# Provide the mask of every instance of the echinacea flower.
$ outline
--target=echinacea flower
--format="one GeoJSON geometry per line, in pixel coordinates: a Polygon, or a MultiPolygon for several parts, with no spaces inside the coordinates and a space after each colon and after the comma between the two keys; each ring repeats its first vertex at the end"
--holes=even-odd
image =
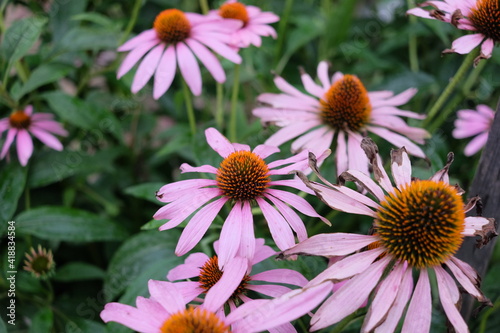
{"type": "Polygon", "coordinates": [[[458,118],[454,122],[455,127],[452,133],[453,137],[459,139],[475,136],[466,146],[464,152],[467,157],[475,154],[487,143],[488,135],[494,119],[495,113],[491,108],[486,105],[478,105],[476,110],[466,109],[457,111],[458,118]]]}
{"type": "Polygon", "coordinates": [[[286,159],[267,163],[263,160],[280,150],[276,147],[259,145],[252,152],[249,146],[230,142],[214,128],[210,128],[205,131],[207,142],[223,159],[218,168],[208,165],[193,167],[187,164],[180,165],[182,172],[206,172],[214,175],[216,179],[194,179],[184,180],[165,185],[157,193],[157,199],[168,204],[156,211],[155,219],[170,219],[159,230],[166,230],[176,227],[194,213],[180,236],[175,252],[179,256],[188,252],[199,242],[223,206],[229,202],[233,205],[223,225],[220,236],[219,265],[222,269],[228,260],[238,254],[252,261],[255,250],[255,238],[251,205],[255,203],[259,206],[268,225],[272,236],[278,247],[283,250],[295,245],[294,231],[299,241],[308,238],[304,224],[299,216],[288,204],[305,215],[321,218],[325,223],[330,224],[327,220],[317,214],[312,206],[303,198],[293,193],[275,188],[281,186],[292,188],[305,189],[304,184],[298,179],[287,179],[271,180],[273,175],[286,175],[293,170],[304,170],[308,168],[307,150],[301,153],[286,159]]]}
{"type": "Polygon", "coordinates": [[[0,134],[7,130],[7,135],[0,154],[0,159],[4,159],[15,138],[18,158],[21,165],[25,167],[33,152],[33,142],[30,133],[40,140],[44,144],[53,149],[60,151],[64,148],[61,143],[53,134],[64,136],[68,135],[67,131],[57,122],[53,120],[53,115],[48,113],[39,113],[33,114],[33,108],[30,104],[23,110],[17,110],[11,113],[9,117],[0,120],[0,134]]]}
{"type": "Polygon", "coordinates": [[[317,71],[320,84],[315,83],[308,74],[302,73],[301,78],[305,89],[310,95],[303,93],[278,76],[273,80],[282,94],[267,93],[261,94],[257,100],[267,105],[253,109],[253,114],[261,119],[263,123],[272,123],[282,128],[268,139],[264,144],[279,146],[286,142],[295,138],[291,146],[294,153],[306,149],[317,155],[331,146],[336,135],[336,155],[337,175],[348,169],[356,169],[368,173],[368,160],[360,147],[361,140],[369,132],[379,136],[398,147],[405,146],[410,154],[424,158],[425,154],[413,141],[423,144],[429,133],[423,129],[408,126],[399,116],[421,119],[426,117],[413,112],[402,110],[396,107],[408,102],[418,90],[411,88],[397,95],[390,91],[380,91],[368,92],[361,81],[355,76],[336,72],[330,80],[328,73],[328,66],[326,62],[320,62],[317,71]]]}
{"type": "Polygon", "coordinates": [[[429,1],[421,4],[421,7],[430,6],[435,9],[426,10],[422,8],[414,8],[407,11],[408,14],[430,19],[435,19],[450,23],[460,29],[476,32],[475,33],[463,36],[455,40],[452,44],[451,49],[445,50],[442,53],[451,53],[468,54],[481,43],[481,50],[480,54],[475,60],[475,65],[482,59],[486,59],[491,57],[495,43],[500,42],[500,32],[498,28],[500,21],[500,16],[498,15],[499,5],[497,0],[447,0],[443,1],[429,1]]]}
{"type": "MultiPolygon", "coordinates": [[[[104,322],[116,322],[141,333],[193,332],[227,333],[231,332],[240,333],[257,332],[249,329],[239,329],[238,324],[240,316],[238,309],[226,317],[220,309],[227,299],[211,292],[207,296],[202,304],[197,306],[190,305],[186,306],[189,302],[185,300],[184,296],[175,283],[150,280],[148,286],[151,298],[137,297],[136,302],[136,307],[114,302],[106,304],[100,315],[104,322]]],[[[255,317],[255,324],[271,331],[275,325],[264,322],[255,317]]],[[[257,303],[246,303],[252,306],[259,305],[259,301],[252,301],[257,303]]]]}
{"type": "Polygon", "coordinates": [[[36,252],[32,247],[30,253],[25,254],[26,258],[24,262],[25,266],[22,268],[30,273],[37,278],[42,279],[46,279],[51,276],[54,272],[55,264],[53,257],[52,251],[50,249],[48,250],[39,245],[36,252]]]}
{"type": "Polygon", "coordinates": [[[214,243],[216,255],[210,258],[205,253],[194,253],[189,255],[184,263],[170,270],[166,278],[171,281],[189,279],[190,281],[177,282],[181,291],[185,297],[194,298],[213,289],[217,290],[216,294],[220,297],[227,298],[231,311],[241,302],[247,302],[251,300],[246,294],[250,290],[272,297],[277,297],[291,290],[290,288],[274,283],[281,283],[303,287],[308,281],[299,272],[288,269],[274,269],[251,275],[252,267],[266,259],[277,254],[271,247],[264,245],[264,239],[256,239],[255,246],[255,254],[251,261],[241,257],[237,256],[227,261],[222,271],[218,266],[219,242],[214,243]],[[266,282],[263,284],[252,284],[252,281],[266,282]]]}
{"type": "Polygon", "coordinates": [[[229,46],[231,34],[241,26],[242,22],[235,20],[223,20],[211,18],[194,13],[183,12],[177,9],[168,9],[161,12],[156,18],[152,29],[146,30],[119,47],[118,52],[130,51],[118,70],[117,77],[122,77],[144,56],[137,70],[130,90],[135,93],[142,89],[154,74],[153,98],[158,99],[168,90],[174,78],[177,65],[183,77],[193,94],[197,96],[201,94],[202,88],[202,80],[199,66],[196,57],[204,65],[217,82],[221,83],[225,81],[226,77],[220,62],[212,51],[235,63],[241,63],[241,58],[234,49],[229,46]]]}
{"type": "MultiPolygon", "coordinates": [[[[322,304],[311,319],[311,330],[318,330],[338,322],[361,307],[372,292],[373,294],[361,332],[393,332],[408,304],[402,332],[429,332],[432,312],[430,270],[435,274],[440,302],[449,321],[457,333],[468,332],[468,328],[457,307],[460,301],[460,292],[454,279],[470,294],[483,303],[491,304],[479,289],[479,276],[472,267],[454,256],[465,237],[481,236],[483,245],[496,234],[493,219],[481,217],[466,217],[465,213],[471,210],[480,198],[476,197],[465,204],[462,198],[463,189],[449,184],[448,170],[453,159],[453,153],[448,154],[447,165],[428,180],[411,178],[411,163],[404,147],[391,153],[391,166],[395,187],[391,182],[382,165],[377,146],[368,138],[364,138],[363,147],[371,162],[375,179],[378,184],[367,175],[355,170],[346,171],[339,178],[352,181],[365,188],[372,197],[359,193],[342,184],[331,184],[318,174],[326,185],[309,181],[304,175],[300,175],[307,185],[326,203],[332,208],[349,213],[369,216],[374,219],[372,235],[342,233],[322,234],[313,236],[282,253],[283,257],[299,254],[326,256],[345,256],[310,281],[303,291],[294,290],[295,303],[306,297],[310,287],[332,282],[347,281],[322,304]],[[418,274],[418,281],[414,283],[412,275],[415,270],[418,274]]],[[[286,294],[280,298],[281,311],[287,312],[286,294]]]]}
{"type": "Polygon", "coordinates": [[[278,22],[280,17],[271,12],[262,12],[261,9],[255,6],[245,5],[242,3],[235,0],[228,0],[220,6],[218,10],[211,11],[210,15],[217,15],[226,19],[235,19],[243,22],[243,26],[232,34],[231,44],[239,48],[245,48],[252,44],[257,47],[260,47],[262,42],[261,36],[270,36],[276,39],[277,35],[275,29],[267,24],[278,22]]]}

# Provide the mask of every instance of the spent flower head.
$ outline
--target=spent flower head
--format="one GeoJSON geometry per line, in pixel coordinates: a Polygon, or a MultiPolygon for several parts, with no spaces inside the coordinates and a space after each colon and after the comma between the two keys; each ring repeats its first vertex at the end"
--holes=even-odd
{"type": "Polygon", "coordinates": [[[25,265],[23,269],[31,273],[35,277],[39,279],[46,279],[53,275],[55,267],[55,263],[53,257],[52,251],[44,248],[39,244],[36,251],[33,247],[30,249],[30,253],[25,254],[26,258],[24,262],[25,265]]]}

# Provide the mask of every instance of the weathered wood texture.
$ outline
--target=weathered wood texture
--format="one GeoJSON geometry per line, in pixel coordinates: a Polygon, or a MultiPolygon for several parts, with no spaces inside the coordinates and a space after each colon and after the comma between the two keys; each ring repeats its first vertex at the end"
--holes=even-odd
{"type": "MultiPolygon", "coordinates": [[[[482,216],[495,218],[497,225],[497,232],[499,231],[500,219],[500,110],[500,103],[499,103],[487,143],[484,149],[473,181],[470,189],[466,192],[468,197],[479,195],[483,204],[483,211],[482,216]]],[[[476,241],[472,238],[466,238],[456,256],[465,261],[475,268],[481,277],[484,278],[498,236],[481,249],[476,248],[476,241]]],[[[464,299],[461,312],[467,322],[470,318],[472,313],[476,305],[473,298],[467,295],[464,299]]],[[[475,216],[475,210],[472,210],[470,215],[475,216]]]]}

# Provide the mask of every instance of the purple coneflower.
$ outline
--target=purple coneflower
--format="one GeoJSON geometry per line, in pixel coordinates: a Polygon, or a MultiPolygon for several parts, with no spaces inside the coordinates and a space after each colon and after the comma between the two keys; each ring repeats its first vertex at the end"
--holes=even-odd
{"type": "Polygon", "coordinates": [[[53,134],[64,136],[68,135],[67,131],[57,122],[53,120],[54,116],[48,113],[39,113],[33,114],[33,107],[29,105],[23,110],[17,110],[11,113],[9,117],[0,120],[0,134],[7,130],[7,135],[0,154],[0,159],[4,159],[15,138],[18,158],[21,165],[26,166],[33,152],[33,142],[30,133],[50,148],[60,151],[64,148],[61,143],[53,134]]]}
{"type": "Polygon", "coordinates": [[[369,132],[377,135],[398,147],[405,146],[410,154],[420,157],[425,157],[424,153],[413,141],[423,144],[429,133],[423,129],[408,126],[399,116],[422,119],[426,117],[413,112],[402,110],[396,107],[407,103],[418,90],[411,88],[397,95],[390,91],[380,91],[368,92],[361,81],[355,76],[336,72],[330,80],[327,62],[319,62],[317,73],[320,82],[319,86],[306,72],[301,75],[304,88],[310,95],[303,93],[278,76],[274,79],[276,86],[283,92],[279,94],[267,93],[259,95],[258,100],[266,105],[253,110],[253,114],[258,117],[265,123],[272,123],[282,128],[270,137],[265,144],[278,146],[296,137],[292,144],[292,151],[296,152],[306,149],[316,154],[330,148],[336,135],[336,153],[337,175],[348,169],[356,169],[368,173],[368,160],[360,147],[361,140],[369,132]]]}
{"type": "Polygon", "coordinates": [[[477,136],[469,142],[465,148],[464,153],[467,157],[473,155],[479,151],[487,142],[489,131],[492,125],[494,118],[496,112],[486,105],[478,105],[476,110],[465,109],[457,111],[458,119],[455,120],[455,128],[452,133],[453,137],[460,139],[468,137],[477,136]]]}
{"type": "Polygon", "coordinates": [[[146,30],[119,47],[117,51],[130,51],[119,68],[117,75],[118,79],[124,75],[144,56],[136,72],[131,89],[134,94],[142,89],[154,74],[154,81],[153,97],[158,100],[169,88],[174,78],[177,64],[183,77],[193,94],[197,96],[201,94],[202,88],[202,80],[199,66],[196,57],[201,61],[217,82],[222,83],[226,78],[224,71],[219,61],[212,51],[235,63],[241,63],[241,58],[234,49],[227,45],[231,42],[231,34],[242,26],[242,22],[235,20],[223,20],[211,18],[194,13],[186,13],[176,9],[168,9],[161,12],[156,18],[152,29],[146,30]]]}
{"type": "Polygon", "coordinates": [[[293,170],[306,170],[308,166],[307,150],[301,153],[286,159],[267,163],[263,160],[280,150],[274,146],[259,145],[252,152],[249,146],[230,142],[214,128],[210,128],[205,131],[207,142],[223,159],[218,168],[208,165],[193,167],[187,164],[180,165],[182,172],[203,172],[213,174],[216,179],[192,179],[180,181],[165,185],[157,193],[157,199],[168,204],[156,211],[155,219],[169,219],[159,230],[166,230],[176,227],[194,213],[182,233],[174,253],[180,256],[192,249],[203,236],[223,206],[229,202],[233,205],[222,227],[220,238],[220,245],[218,261],[221,269],[227,261],[238,253],[251,261],[255,251],[255,238],[251,207],[254,203],[261,209],[276,245],[283,250],[295,245],[294,232],[300,242],[308,237],[304,224],[299,216],[289,205],[308,216],[321,218],[324,222],[330,224],[327,220],[317,214],[312,206],[303,198],[293,193],[275,188],[280,186],[302,189],[307,189],[299,179],[286,179],[272,180],[271,177],[277,175],[287,175],[293,170]]]}

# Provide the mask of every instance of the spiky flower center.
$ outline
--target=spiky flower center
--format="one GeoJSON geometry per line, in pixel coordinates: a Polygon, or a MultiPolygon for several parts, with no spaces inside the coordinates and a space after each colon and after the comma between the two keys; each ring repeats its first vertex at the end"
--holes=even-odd
{"type": "Polygon", "coordinates": [[[232,153],[222,161],[216,175],[216,179],[218,186],[226,196],[234,200],[242,201],[243,200],[249,201],[261,196],[265,190],[270,179],[269,174],[269,168],[262,158],[250,151],[237,151],[232,153]]]}
{"type": "Polygon", "coordinates": [[[191,25],[185,14],[181,11],[177,9],[168,9],[161,12],[156,18],[154,22],[154,28],[157,34],[158,38],[167,43],[175,43],[183,41],[189,37],[191,29],[191,25]]]}
{"type": "Polygon", "coordinates": [[[219,15],[224,18],[241,20],[244,24],[244,26],[248,23],[249,19],[248,13],[246,8],[244,4],[237,2],[233,2],[235,3],[227,3],[222,5],[219,9],[219,15]]]}
{"type": "Polygon", "coordinates": [[[370,102],[367,91],[363,84],[356,76],[350,75],[344,75],[343,78],[335,82],[320,101],[320,116],[323,122],[328,125],[337,130],[349,130],[357,133],[369,120],[372,108],[370,102]]]}
{"type": "Polygon", "coordinates": [[[205,309],[190,307],[183,311],[181,311],[172,315],[165,321],[160,330],[163,333],[223,333],[230,332],[229,327],[214,313],[205,309]]]}
{"type": "Polygon", "coordinates": [[[417,268],[422,268],[441,264],[457,251],[463,241],[462,233],[464,229],[465,214],[463,201],[455,188],[444,182],[438,182],[427,180],[418,180],[412,182],[401,190],[386,196],[377,214],[376,225],[376,232],[379,236],[383,247],[387,249],[388,253],[400,260],[407,260],[410,265],[417,268]]]}
{"type": "MultiPolygon", "coordinates": [[[[207,261],[205,263],[201,269],[199,277],[199,282],[202,288],[207,292],[221,279],[223,273],[220,269],[218,265],[218,256],[214,256],[207,261]]],[[[248,282],[251,279],[249,275],[245,275],[241,282],[237,288],[231,296],[231,299],[237,300],[239,295],[243,294],[246,290],[246,286],[248,282]]]]}
{"type": "Polygon", "coordinates": [[[19,129],[28,129],[31,123],[31,117],[28,115],[22,110],[18,110],[13,112],[12,112],[9,118],[9,122],[11,126],[11,127],[19,129]]]}
{"type": "Polygon", "coordinates": [[[492,39],[496,42],[500,42],[500,8],[498,0],[477,0],[475,7],[472,8],[469,18],[476,30],[488,38],[492,39]]]}

